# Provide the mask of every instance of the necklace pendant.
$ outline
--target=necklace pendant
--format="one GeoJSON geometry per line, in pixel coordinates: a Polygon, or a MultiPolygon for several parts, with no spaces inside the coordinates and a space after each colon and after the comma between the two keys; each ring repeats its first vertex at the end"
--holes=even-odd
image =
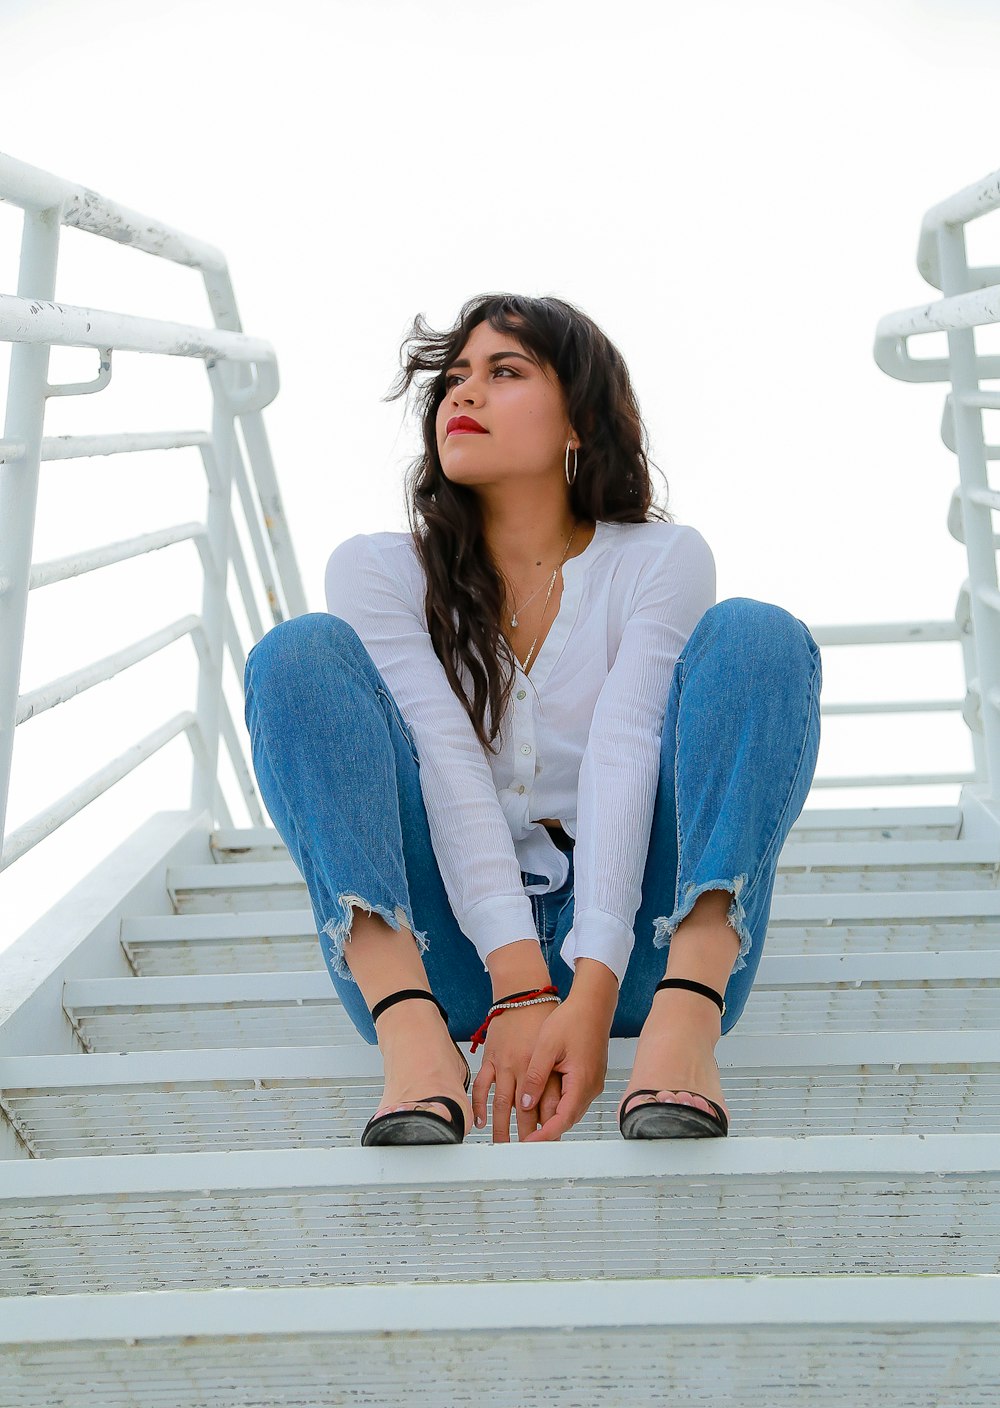
{"type": "Polygon", "coordinates": [[[512,617],[511,624],[512,628],[516,628],[518,626],[518,622],[516,616],[512,617]]]}

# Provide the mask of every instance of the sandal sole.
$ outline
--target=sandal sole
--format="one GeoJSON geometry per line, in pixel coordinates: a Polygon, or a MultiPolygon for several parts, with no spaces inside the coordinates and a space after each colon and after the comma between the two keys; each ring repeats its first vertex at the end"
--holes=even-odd
{"type": "Polygon", "coordinates": [[[667,1139],[672,1138],[729,1137],[716,1118],[696,1108],[677,1103],[661,1102],[649,1102],[636,1106],[627,1112],[620,1126],[624,1139],[667,1139]]]}
{"type": "Polygon", "coordinates": [[[461,1144],[465,1138],[464,1129],[452,1120],[431,1111],[393,1111],[374,1118],[365,1129],[360,1141],[362,1146],[381,1145],[414,1145],[461,1144]]]}

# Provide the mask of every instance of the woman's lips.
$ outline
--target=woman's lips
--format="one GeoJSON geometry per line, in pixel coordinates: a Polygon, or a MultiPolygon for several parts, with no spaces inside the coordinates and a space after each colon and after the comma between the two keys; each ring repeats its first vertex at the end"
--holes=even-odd
{"type": "Polygon", "coordinates": [[[474,434],[483,434],[488,432],[481,430],[475,430],[469,427],[457,427],[448,432],[449,435],[474,434]]]}

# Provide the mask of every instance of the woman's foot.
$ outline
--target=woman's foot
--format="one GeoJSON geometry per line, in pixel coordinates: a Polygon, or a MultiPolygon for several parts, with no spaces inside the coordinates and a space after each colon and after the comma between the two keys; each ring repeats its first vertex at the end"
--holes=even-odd
{"type": "Polygon", "coordinates": [[[656,996],[638,1039],[635,1060],[625,1093],[618,1107],[618,1119],[629,1094],[638,1089],[655,1089],[657,1096],[639,1095],[627,1105],[630,1110],[658,1100],[690,1105],[718,1119],[705,1097],[715,1100],[729,1116],[729,1109],[724,1100],[718,1066],[714,1056],[714,1048],[721,1031],[721,1015],[716,1007],[714,1017],[706,1009],[709,1000],[699,994],[676,988],[663,990],[656,996]]]}
{"type": "Polygon", "coordinates": [[[417,1108],[438,1114],[453,1123],[453,1119],[445,1105],[425,1098],[430,1094],[444,1094],[456,1100],[465,1112],[465,1136],[469,1133],[473,1123],[471,1099],[464,1087],[466,1067],[462,1054],[453,1043],[440,1014],[431,1003],[419,1000],[398,1002],[380,1014],[376,1027],[385,1069],[384,1089],[376,1114],[383,1114],[400,1109],[417,1108]]]}

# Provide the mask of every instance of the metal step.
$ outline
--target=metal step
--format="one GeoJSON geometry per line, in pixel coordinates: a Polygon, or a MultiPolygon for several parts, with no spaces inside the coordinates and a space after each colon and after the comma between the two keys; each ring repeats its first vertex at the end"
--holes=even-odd
{"type": "Polygon", "coordinates": [[[110,1407],[384,1403],[481,1403],[526,1407],[620,1402],[843,1404],[847,1401],[926,1408],[989,1402],[998,1371],[996,1246],[1000,1232],[1000,1038],[995,1015],[1000,915],[997,848],[961,838],[958,809],[897,809],[817,816],[785,844],[755,989],[737,1029],[716,1048],[733,1127],[729,1140],[624,1142],[616,1110],[635,1059],[636,1039],[611,1040],[606,1090],[558,1144],[492,1144],[492,1128],[470,1132],[462,1148],[360,1148],[360,1133],[382,1095],[382,1056],[349,1023],[323,965],[305,885],[272,831],[220,832],[212,839],[216,864],[170,867],[163,876],[174,915],[124,916],[119,940],[136,977],[74,976],[62,983],[63,1007],[87,1049],[79,1054],[0,1058],[0,1105],[24,1157],[6,1161],[0,1187],[0,1374],[13,1408],[50,1408],[70,1382],[110,1407]]]}
{"type": "MultiPolygon", "coordinates": [[[[104,1155],[359,1147],[360,1134],[384,1091],[379,1050],[357,1041],[345,1046],[241,1049],[0,1058],[0,1109],[17,1132],[21,1148],[35,1159],[104,1155]]],[[[804,1137],[940,1134],[1000,1134],[1000,1032],[875,1033],[817,1036],[754,1037],[741,1034],[742,1023],[716,1047],[735,1142],[800,1134],[804,1137]]],[[[635,1060],[636,1039],[611,1039],[605,1089],[561,1142],[605,1140],[622,1143],[616,1113],[635,1060]]],[[[493,1129],[471,1130],[465,1144],[490,1144],[493,1129]]]]}
{"type": "Polygon", "coordinates": [[[962,833],[962,811],[960,806],[905,806],[830,808],[811,807],[807,806],[794,823],[789,835],[789,840],[882,840],[959,839],[962,833]]]}
{"type": "MultiPolygon", "coordinates": [[[[253,912],[124,917],[121,921],[121,943],[133,970],[139,977],[249,972],[325,971],[312,908],[253,912]]],[[[1000,908],[994,895],[986,892],[982,903],[971,902],[973,913],[955,917],[945,902],[936,900],[937,915],[919,901],[905,900],[903,905],[880,895],[878,906],[851,902],[847,914],[841,901],[851,896],[815,897],[815,903],[786,902],[781,896],[773,901],[766,940],[767,954],[907,952],[995,949],[1000,929],[1000,908]],[[893,913],[902,907],[911,912],[903,916],[893,913]],[[873,907],[890,913],[872,913],[873,907]]]]}
{"type": "Polygon", "coordinates": [[[1000,845],[991,842],[914,840],[870,842],[804,842],[785,845],[780,854],[773,894],[886,891],[893,890],[964,890],[996,887],[1000,878],[1000,845]]]}
{"type": "Polygon", "coordinates": [[[342,1408],[361,1403],[367,1408],[483,1408],[574,1408],[672,1403],[709,1408],[842,1408],[847,1403],[892,1408],[995,1408],[1000,1275],[923,1276],[900,1273],[894,1276],[737,1276],[626,1280],[584,1279],[559,1284],[531,1282],[216,1290],[14,1298],[5,1302],[0,1338],[5,1408],[82,1408],[88,1397],[103,1408],[342,1408]]]}
{"type": "MultiPolygon", "coordinates": [[[[359,1040],[326,972],[270,973],[75,980],[63,984],[63,1008],[88,1051],[126,1051],[239,1046],[327,1045],[359,1040]]],[[[738,1026],[744,1035],[849,1031],[990,1030],[996,1026],[996,992],[1000,978],[1000,951],[985,950],[941,953],[821,954],[761,958],[754,987],[738,1026]]]]}
{"type": "MultiPolygon", "coordinates": [[[[786,844],[780,854],[773,895],[902,891],[967,891],[974,888],[995,889],[1000,877],[1000,844],[968,841],[879,841],[786,844]]],[[[177,866],[167,870],[167,890],[177,914],[286,908],[310,903],[303,876],[291,860],[246,861],[223,868],[216,864],[177,866]]]]}
{"type": "Polygon", "coordinates": [[[759,1138],[673,1141],[600,1141],[520,1146],[269,1151],[17,1161],[7,1164],[0,1193],[0,1226],[5,1245],[17,1251],[0,1265],[0,1296],[252,1287],[408,1284],[418,1268],[421,1285],[480,1280],[486,1254],[491,1280],[543,1282],[553,1291],[567,1281],[746,1275],[941,1275],[994,1273],[1000,1234],[1000,1134],[759,1138]]]}
{"type": "Polygon", "coordinates": [[[126,916],[121,920],[120,940],[130,965],[137,976],[254,972],[326,971],[320,949],[316,925],[311,907],[254,913],[151,916],[126,916]]]}
{"type": "MultiPolygon", "coordinates": [[[[805,808],[790,830],[788,841],[956,840],[961,836],[962,812],[959,806],[901,807],[863,808],[805,808]]],[[[262,826],[245,828],[220,827],[213,833],[211,847],[218,861],[242,863],[288,857],[287,849],[275,828],[262,826]]]]}

